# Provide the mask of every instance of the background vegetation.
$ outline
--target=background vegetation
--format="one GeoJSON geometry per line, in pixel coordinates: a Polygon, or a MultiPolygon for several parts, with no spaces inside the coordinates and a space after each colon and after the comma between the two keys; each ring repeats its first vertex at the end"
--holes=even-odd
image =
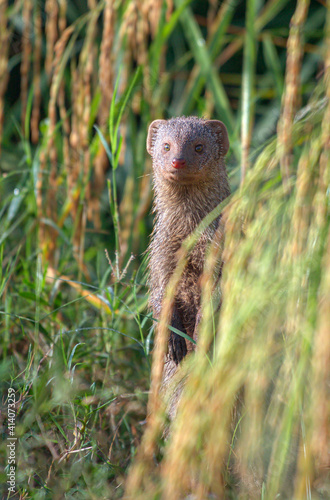
{"type": "Polygon", "coordinates": [[[330,94],[330,4],[324,0],[173,1],[145,0],[79,0],[14,1],[0,0],[0,133],[1,137],[0,224],[0,330],[2,411],[1,478],[2,497],[7,498],[7,399],[9,386],[16,390],[17,498],[122,498],[127,477],[126,493],[128,497],[182,499],[192,490],[197,498],[327,498],[327,428],[326,377],[329,348],[330,300],[329,180],[330,94]],[[162,439],[164,413],[158,399],[159,377],[166,340],[166,313],[160,322],[159,341],[154,349],[153,325],[147,305],[145,252],[152,226],[150,161],[145,152],[146,129],[152,119],[190,113],[224,120],[232,143],[227,162],[233,194],[225,210],[226,238],[224,251],[223,304],[220,318],[210,308],[213,259],[220,258],[216,249],[211,249],[204,280],[204,313],[199,351],[182,365],[182,377],[190,373],[178,417],[167,442],[162,439]],[[152,415],[146,424],[147,401],[150,382],[154,392],[148,404],[152,415]]]}

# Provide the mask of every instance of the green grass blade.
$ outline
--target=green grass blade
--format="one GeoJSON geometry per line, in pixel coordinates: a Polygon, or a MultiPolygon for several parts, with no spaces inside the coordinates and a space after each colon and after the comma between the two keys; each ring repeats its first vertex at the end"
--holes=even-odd
{"type": "MultiPolygon", "coordinates": [[[[125,111],[128,101],[136,89],[140,82],[142,78],[142,68],[143,67],[139,66],[132,77],[127,89],[124,94],[118,113],[115,127],[113,133],[116,138],[115,144],[117,144],[117,139],[118,131],[124,111],[125,111]]],[[[115,168],[117,168],[118,162],[117,159],[115,168]]]]}
{"type": "MultiPolygon", "coordinates": [[[[197,62],[200,66],[208,86],[212,93],[215,103],[216,108],[220,118],[224,121],[227,127],[230,137],[234,137],[234,118],[229,101],[221,81],[216,71],[213,67],[211,58],[205,44],[205,41],[198,25],[189,7],[182,12],[181,19],[182,26],[191,49],[197,62]]],[[[182,5],[182,0],[176,0],[175,4],[179,7],[182,5]]]]}
{"type": "Polygon", "coordinates": [[[260,0],[250,0],[247,2],[246,21],[246,30],[244,46],[243,61],[242,90],[242,104],[241,127],[242,154],[241,159],[241,182],[243,182],[245,177],[248,166],[248,157],[251,139],[252,127],[254,120],[255,83],[256,59],[257,46],[255,28],[258,10],[260,5],[260,0]]]}
{"type": "Polygon", "coordinates": [[[277,96],[280,101],[282,96],[284,85],[284,80],[283,73],[277,51],[272,39],[271,35],[269,33],[265,33],[262,39],[264,54],[264,59],[267,66],[272,76],[275,83],[277,96]]]}
{"type": "MultiPolygon", "coordinates": [[[[209,43],[208,42],[210,56],[213,61],[219,54],[224,43],[224,38],[227,29],[232,19],[238,0],[228,0],[221,6],[222,16],[219,16],[219,22],[215,31],[209,43]]],[[[203,86],[205,83],[205,79],[201,70],[196,68],[196,72],[192,72],[193,82],[190,82],[189,87],[183,96],[182,95],[181,113],[185,115],[189,113],[197,98],[201,94],[203,86]]]]}

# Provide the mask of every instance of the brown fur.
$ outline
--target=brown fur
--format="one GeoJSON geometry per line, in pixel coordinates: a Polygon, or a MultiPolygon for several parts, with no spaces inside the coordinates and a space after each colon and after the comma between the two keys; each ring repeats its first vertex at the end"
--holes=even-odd
{"type": "MultiPolygon", "coordinates": [[[[229,195],[230,191],[224,161],[229,145],[227,131],[223,123],[215,120],[205,120],[194,117],[181,117],[168,120],[156,120],[150,124],[147,142],[147,149],[153,160],[153,172],[155,199],[154,208],[156,219],[150,246],[150,259],[149,263],[150,273],[149,285],[150,289],[150,303],[155,319],[159,318],[166,286],[177,264],[179,250],[184,239],[193,232],[204,217],[229,195]],[[178,169],[173,166],[172,160],[185,160],[186,164],[183,168],[178,169]],[[195,148],[200,145],[204,148],[198,153],[195,148]]],[[[201,299],[200,280],[203,269],[206,247],[212,239],[219,223],[218,218],[205,230],[191,254],[176,291],[171,325],[195,339],[200,315],[200,303],[201,299]]],[[[176,371],[176,367],[186,354],[193,349],[193,344],[171,331],[169,339],[169,351],[165,362],[164,379],[166,384],[176,371]]]]}

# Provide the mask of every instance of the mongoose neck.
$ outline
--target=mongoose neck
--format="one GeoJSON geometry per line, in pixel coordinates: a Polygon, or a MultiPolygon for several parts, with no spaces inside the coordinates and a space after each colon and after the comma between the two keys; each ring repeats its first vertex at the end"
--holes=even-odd
{"type": "Polygon", "coordinates": [[[160,216],[163,220],[167,218],[178,218],[177,223],[181,223],[182,225],[189,224],[190,219],[197,224],[222,201],[230,194],[229,184],[225,172],[224,175],[219,175],[205,182],[196,182],[196,184],[176,184],[155,176],[154,181],[155,198],[154,203],[154,210],[159,218],[160,216]]]}

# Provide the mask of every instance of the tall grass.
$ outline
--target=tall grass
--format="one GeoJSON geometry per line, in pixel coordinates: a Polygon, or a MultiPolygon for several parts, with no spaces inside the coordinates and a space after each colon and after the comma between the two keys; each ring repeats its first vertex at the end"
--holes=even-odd
{"type": "MultiPolygon", "coordinates": [[[[125,492],[133,498],[183,498],[193,491],[197,498],[308,498],[326,498],[326,375],[329,341],[329,125],[330,121],[329,92],[329,3],[298,1],[223,1],[219,7],[213,2],[131,0],[127,2],[50,0],[44,2],[0,1],[0,123],[1,148],[0,215],[0,332],[3,441],[0,446],[2,497],[7,497],[7,478],[8,388],[16,390],[16,498],[122,498],[125,492]],[[220,315],[212,310],[212,270],[219,257],[219,248],[211,248],[204,275],[203,318],[198,350],[183,363],[178,378],[188,376],[179,411],[168,440],[163,442],[164,409],[158,393],[168,329],[166,311],[172,301],[170,293],[159,327],[158,342],[153,346],[153,322],[147,307],[145,252],[152,225],[150,210],[152,196],[150,159],[146,158],[145,141],[149,121],[183,113],[222,119],[227,124],[231,145],[228,168],[234,194],[223,209],[226,226],[224,246],[223,304],[220,315]],[[152,389],[147,422],[147,402],[150,384],[152,389]]],[[[174,284],[198,232],[185,247],[174,284]]]]}

